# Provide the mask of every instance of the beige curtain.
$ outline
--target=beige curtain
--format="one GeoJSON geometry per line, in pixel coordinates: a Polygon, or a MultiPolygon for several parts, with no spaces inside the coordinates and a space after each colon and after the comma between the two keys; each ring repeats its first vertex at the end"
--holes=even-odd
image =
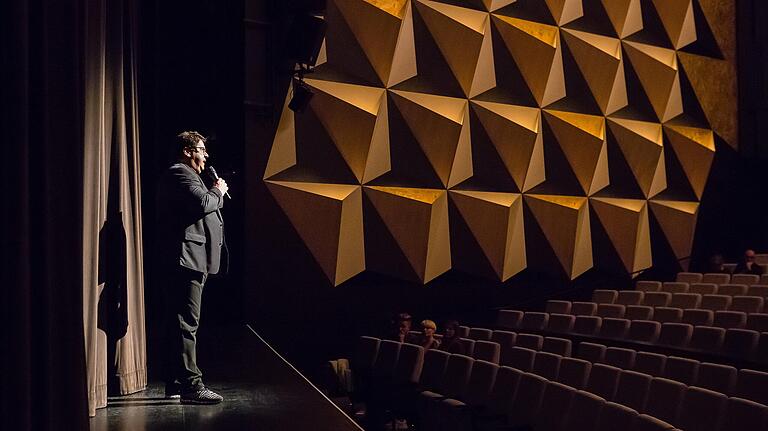
{"type": "Polygon", "coordinates": [[[142,390],[147,386],[143,278],[142,229],[141,220],[136,63],[137,59],[137,12],[134,0],[94,0],[87,2],[85,18],[84,75],[85,80],[84,155],[83,262],[83,312],[88,380],[89,414],[93,416],[97,408],[106,406],[108,384],[110,393],[127,394],[142,390]]]}

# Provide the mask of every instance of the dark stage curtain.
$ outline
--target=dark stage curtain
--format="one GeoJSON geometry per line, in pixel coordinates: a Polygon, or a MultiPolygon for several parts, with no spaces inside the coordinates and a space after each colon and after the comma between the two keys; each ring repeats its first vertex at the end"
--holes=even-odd
{"type": "Polygon", "coordinates": [[[0,106],[3,112],[0,117],[3,202],[1,207],[0,238],[3,250],[0,302],[0,364],[0,430],[88,429],[82,297],[82,166],[83,150],[81,61],[82,33],[80,25],[83,5],[80,1],[4,0],[0,4],[0,106]]]}

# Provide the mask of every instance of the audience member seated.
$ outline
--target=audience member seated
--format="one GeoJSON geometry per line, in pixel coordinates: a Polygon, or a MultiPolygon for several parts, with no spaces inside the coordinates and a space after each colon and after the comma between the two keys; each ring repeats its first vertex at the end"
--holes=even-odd
{"type": "Polygon", "coordinates": [[[709,259],[707,268],[706,273],[729,273],[725,266],[725,262],[723,256],[719,253],[714,253],[709,259]]]}
{"type": "Polygon", "coordinates": [[[746,250],[742,259],[737,265],[734,271],[734,274],[749,274],[762,275],[764,272],[764,268],[760,265],[755,262],[755,254],[754,250],[749,249],[746,250]]]}
{"type": "Polygon", "coordinates": [[[420,340],[416,337],[410,334],[412,323],[412,316],[408,313],[399,313],[395,321],[395,325],[389,337],[386,338],[396,341],[415,344],[419,344],[420,340]]]}
{"type": "Polygon", "coordinates": [[[439,349],[453,354],[465,354],[465,349],[463,344],[461,343],[458,331],[459,327],[459,323],[455,320],[450,320],[444,323],[444,335],[442,338],[442,342],[439,349]]]}
{"type": "Polygon", "coordinates": [[[425,350],[434,349],[438,349],[440,345],[440,341],[434,335],[437,328],[435,322],[429,319],[421,321],[422,330],[422,334],[418,342],[425,350]]]}

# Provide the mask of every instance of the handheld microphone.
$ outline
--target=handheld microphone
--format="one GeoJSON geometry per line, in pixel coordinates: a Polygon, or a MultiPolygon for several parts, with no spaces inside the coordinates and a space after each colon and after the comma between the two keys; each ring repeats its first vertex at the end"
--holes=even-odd
{"type": "MultiPolygon", "coordinates": [[[[208,166],[208,168],[214,179],[214,180],[218,180],[219,178],[219,177],[214,167],[212,166],[208,166]]],[[[225,194],[230,200],[231,198],[231,197],[227,190],[227,192],[225,194]]]]}

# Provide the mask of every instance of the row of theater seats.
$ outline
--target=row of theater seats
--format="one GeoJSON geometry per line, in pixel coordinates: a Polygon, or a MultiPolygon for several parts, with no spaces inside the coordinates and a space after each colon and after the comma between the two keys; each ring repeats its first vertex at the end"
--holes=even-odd
{"type": "MultiPolygon", "coordinates": [[[[739,430],[763,430],[768,424],[768,406],[739,397],[730,397],[708,389],[609,365],[516,346],[511,347],[509,367],[435,350],[424,351],[418,346],[362,337],[353,366],[355,373],[367,374],[380,381],[408,381],[416,397],[414,401],[422,430],[451,430],[496,429],[499,418],[505,427],[531,425],[533,430],[618,430],[643,431],[676,429],[696,431],[739,430]]],[[[768,376],[757,373],[757,379],[745,374],[740,375],[735,395],[762,392],[768,376]]],[[[402,394],[391,396],[390,400],[411,400],[402,394]]],[[[595,351],[580,346],[586,357],[595,351]]],[[[394,386],[382,387],[381,391],[391,390],[394,386]]]]}
{"type": "Polygon", "coordinates": [[[751,274],[742,274],[706,273],[680,272],[676,276],[676,281],[680,282],[695,283],[710,283],[718,285],[731,283],[734,284],[740,284],[751,285],[755,284],[768,285],[768,274],[759,275],[751,274]]]}
{"type": "Polygon", "coordinates": [[[768,363],[768,332],[759,332],[754,330],[733,328],[729,329],[719,327],[681,323],[663,323],[647,320],[631,320],[620,318],[604,318],[597,316],[563,314],[540,312],[524,312],[517,310],[499,310],[497,325],[501,328],[539,332],[543,331],[560,334],[570,334],[607,339],[617,339],[629,342],[655,344],[673,348],[698,351],[710,354],[718,354],[735,359],[768,363]]]}
{"type": "MultiPolygon", "coordinates": [[[[684,292],[647,292],[636,290],[626,290],[622,291],[597,289],[593,291],[592,302],[576,302],[579,307],[571,313],[576,314],[584,314],[589,313],[591,307],[586,304],[611,305],[616,307],[606,307],[606,310],[616,310],[623,314],[628,307],[641,307],[633,310],[646,310],[650,308],[664,307],[686,309],[700,309],[714,311],[736,311],[748,314],[755,313],[760,313],[764,310],[765,298],[760,296],[707,294],[684,292]]],[[[568,301],[558,301],[564,303],[568,301]]]]}

